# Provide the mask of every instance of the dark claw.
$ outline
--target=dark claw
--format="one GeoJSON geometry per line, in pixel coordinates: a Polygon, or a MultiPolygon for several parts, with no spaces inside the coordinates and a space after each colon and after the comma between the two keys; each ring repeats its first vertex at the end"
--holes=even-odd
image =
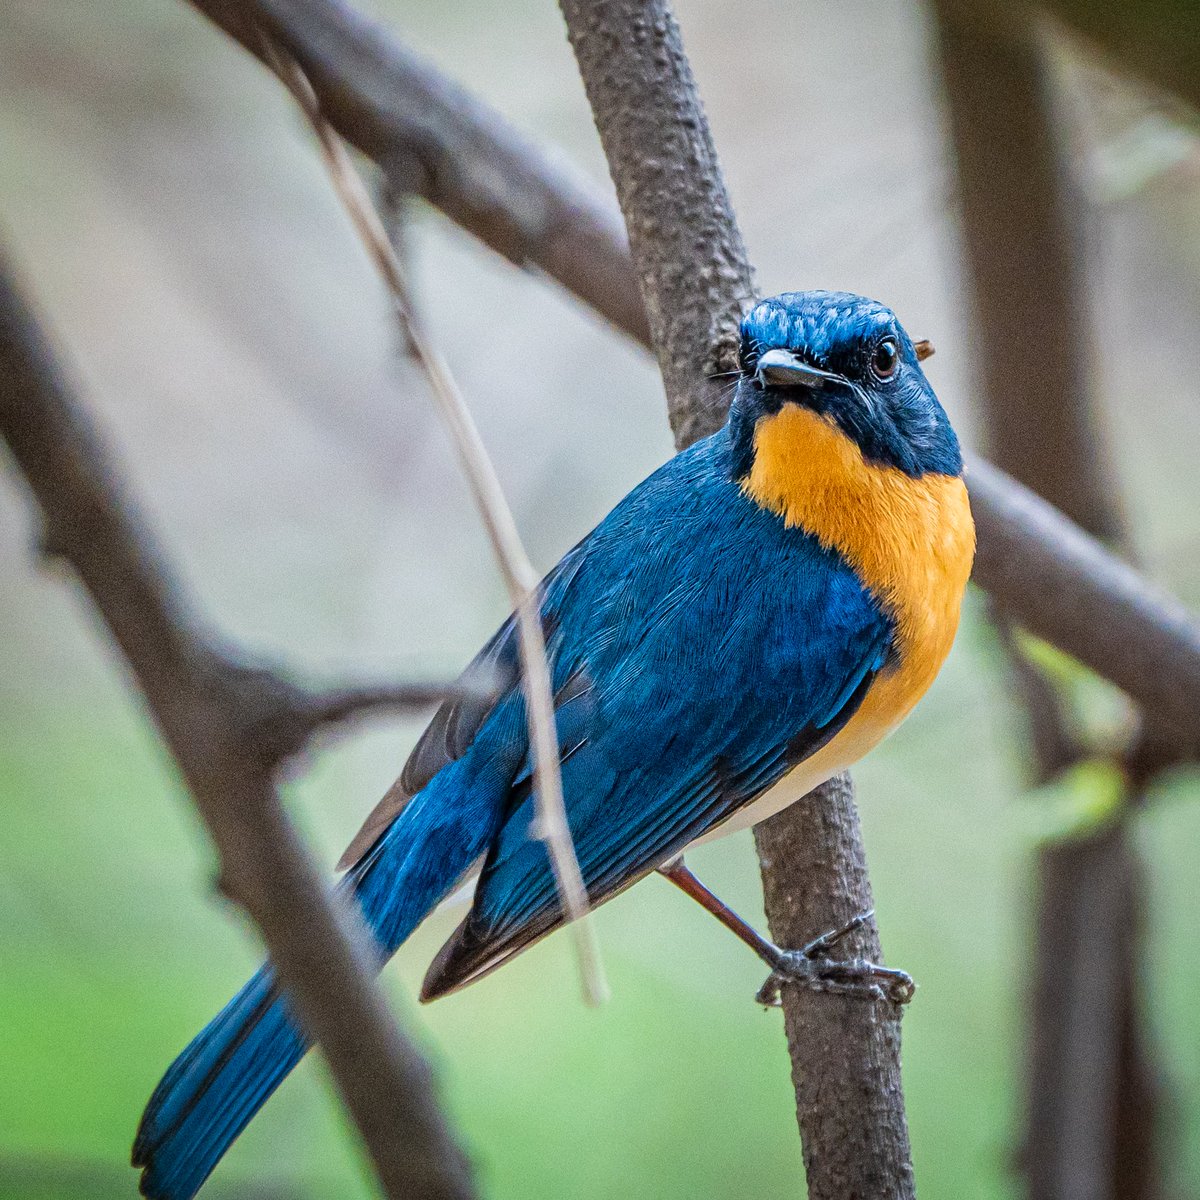
{"type": "Polygon", "coordinates": [[[839,941],[865,924],[874,913],[868,912],[855,917],[845,925],[820,936],[798,951],[780,951],[780,956],[756,997],[759,1003],[772,1007],[779,1006],[781,986],[786,983],[800,984],[814,990],[856,995],[867,999],[888,1000],[896,1004],[908,1004],[912,999],[917,985],[906,972],[876,964],[864,959],[841,961],[830,959],[827,954],[839,941]]]}

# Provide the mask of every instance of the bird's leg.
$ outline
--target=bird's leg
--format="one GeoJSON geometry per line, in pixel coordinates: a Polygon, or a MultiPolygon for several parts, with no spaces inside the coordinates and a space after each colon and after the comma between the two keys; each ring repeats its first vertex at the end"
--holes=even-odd
{"type": "Polygon", "coordinates": [[[686,866],[681,856],[658,868],[660,873],[696,901],[757,954],[772,970],[757,996],[759,1003],[778,1006],[781,984],[800,983],[818,990],[849,993],[903,1004],[911,1001],[916,985],[907,973],[859,958],[845,961],[834,960],[828,956],[835,945],[870,919],[872,912],[857,915],[842,927],[825,933],[798,950],[784,950],[761,935],[708,889],[686,866]]]}

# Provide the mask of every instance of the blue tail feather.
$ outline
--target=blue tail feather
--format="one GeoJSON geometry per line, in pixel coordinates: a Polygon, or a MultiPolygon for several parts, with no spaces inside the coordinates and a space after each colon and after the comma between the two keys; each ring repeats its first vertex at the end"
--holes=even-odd
{"type": "Polygon", "coordinates": [[[180,1055],[156,1089],[149,1102],[133,1148],[133,1165],[145,1167],[141,1184],[142,1194],[155,1200],[180,1200],[195,1194],[221,1156],[261,1106],[306,1053],[307,1043],[288,1016],[284,999],[277,994],[271,970],[264,966],[180,1055]]]}
{"type": "MultiPolygon", "coordinates": [[[[306,1053],[309,1045],[288,1014],[286,998],[278,992],[269,963],[258,972],[176,1059],[154,1092],[143,1116],[133,1148],[132,1165],[143,1168],[140,1192],[153,1200],[190,1200],[249,1121],[306,1053]]],[[[381,961],[392,955],[428,913],[458,884],[493,836],[495,808],[476,792],[473,804],[448,803],[441,778],[410,803],[371,852],[347,876],[341,885],[353,892],[382,952],[381,961]]]]}

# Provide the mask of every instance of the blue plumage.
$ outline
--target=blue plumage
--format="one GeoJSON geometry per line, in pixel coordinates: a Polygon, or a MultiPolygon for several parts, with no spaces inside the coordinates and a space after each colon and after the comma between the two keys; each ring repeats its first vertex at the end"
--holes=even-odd
{"type": "MultiPolygon", "coordinates": [[[[841,730],[894,652],[894,620],[836,550],[753,501],[741,484],[752,457],[754,423],[779,400],[754,380],[757,358],[771,345],[786,345],[823,370],[851,370],[842,360],[861,340],[893,336],[908,359],[913,345],[883,306],[829,293],[793,294],[758,306],[744,324],[742,385],[727,427],[672,459],[634,490],[545,579],[540,600],[556,698],[566,808],[583,875],[594,903],[602,902],[670,858],[759,795],[841,730]]],[[[430,999],[476,978],[562,922],[553,877],[543,844],[531,838],[531,770],[512,621],[480,653],[505,684],[498,700],[448,703],[437,714],[394,787],[356,841],[342,888],[354,893],[385,960],[466,874],[483,862],[471,913],[432,966],[422,996],[430,999]]],[[[170,1200],[192,1197],[237,1134],[305,1051],[265,967],[179,1057],[151,1098],[133,1151],[145,1195],[170,1200]]],[[[942,435],[941,417],[896,384],[897,403],[874,422],[863,446],[895,458],[895,439],[904,441],[903,471],[952,466],[958,443],[942,435]]]]}

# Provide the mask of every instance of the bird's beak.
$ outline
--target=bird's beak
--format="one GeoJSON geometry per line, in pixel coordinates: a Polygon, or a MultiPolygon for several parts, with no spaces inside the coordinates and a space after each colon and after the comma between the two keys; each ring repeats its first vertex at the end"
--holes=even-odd
{"type": "Polygon", "coordinates": [[[802,387],[815,390],[819,390],[830,384],[844,383],[840,376],[817,368],[805,363],[795,353],[776,347],[763,353],[758,360],[755,378],[762,386],[789,387],[802,387]]]}

